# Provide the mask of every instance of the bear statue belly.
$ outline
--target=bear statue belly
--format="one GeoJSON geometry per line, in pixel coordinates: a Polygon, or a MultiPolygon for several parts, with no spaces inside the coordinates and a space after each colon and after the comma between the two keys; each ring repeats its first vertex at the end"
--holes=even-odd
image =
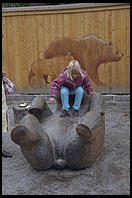
{"type": "MultiPolygon", "coordinates": [[[[16,144],[20,145],[21,150],[24,156],[30,165],[34,168],[40,170],[47,169],[53,167],[59,169],[66,167],[73,169],[80,169],[90,167],[91,164],[96,160],[103,148],[104,142],[105,125],[104,102],[102,94],[97,93],[90,98],[84,92],[81,108],[79,112],[79,116],[75,118],[72,114],[72,109],[70,109],[70,116],[61,118],[59,115],[61,108],[60,96],[58,94],[57,101],[57,107],[55,113],[51,111],[50,106],[46,101],[44,96],[37,96],[32,102],[30,107],[27,111],[18,122],[17,126],[12,129],[11,134],[11,138],[16,144]]],[[[72,107],[74,99],[73,96],[70,96],[70,104],[72,107]]]]}

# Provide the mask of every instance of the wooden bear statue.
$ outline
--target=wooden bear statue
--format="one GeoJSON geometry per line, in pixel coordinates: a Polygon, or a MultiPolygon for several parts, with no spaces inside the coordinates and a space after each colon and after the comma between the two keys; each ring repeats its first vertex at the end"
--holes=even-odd
{"type": "MultiPolygon", "coordinates": [[[[47,169],[51,167],[61,169],[65,167],[68,167],[72,169],[80,169],[90,167],[91,164],[96,160],[103,148],[104,142],[105,125],[104,102],[102,94],[97,93],[90,98],[85,92],[84,94],[81,107],[78,117],[74,117],[72,114],[67,117],[62,118],[59,116],[61,105],[60,97],[58,94],[57,100],[56,111],[53,113],[50,108],[50,105],[46,101],[45,97],[40,95],[33,99],[30,107],[27,111],[26,115],[23,116],[16,127],[13,128],[11,132],[11,138],[16,144],[20,145],[21,150],[24,156],[30,165],[34,168],[40,170],[47,169]]],[[[73,99],[70,95],[70,104],[73,105],[73,99]]]]}

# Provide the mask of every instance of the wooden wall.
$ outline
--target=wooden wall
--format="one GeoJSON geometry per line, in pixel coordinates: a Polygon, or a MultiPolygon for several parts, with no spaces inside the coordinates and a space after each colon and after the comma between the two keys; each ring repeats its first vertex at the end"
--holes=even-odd
{"type": "Polygon", "coordinates": [[[3,34],[2,43],[2,70],[6,72],[8,76],[17,86],[18,91],[28,90],[28,91],[32,90],[36,91],[51,84],[52,80],[59,74],[72,58],[71,56],[68,56],[50,59],[44,59],[44,51],[52,40],[63,37],[78,38],[83,37],[89,34],[93,34],[105,40],[111,41],[124,55],[120,61],[101,64],[98,69],[98,73],[100,80],[111,86],[98,87],[93,81],[92,83],[95,89],[105,93],[129,93],[130,79],[130,5],[125,3],[114,3],[116,4],[108,3],[105,4],[101,3],[82,3],[82,4],[48,6],[41,7],[7,8],[2,8],[2,36],[3,34]],[[34,70],[37,74],[32,77],[30,84],[28,76],[34,63],[35,63],[34,70]],[[43,73],[47,74],[47,80],[45,81],[43,77],[43,73]]]}

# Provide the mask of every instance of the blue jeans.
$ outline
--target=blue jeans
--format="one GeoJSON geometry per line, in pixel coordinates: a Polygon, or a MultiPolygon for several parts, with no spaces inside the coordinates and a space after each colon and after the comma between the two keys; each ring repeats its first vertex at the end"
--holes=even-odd
{"type": "Polygon", "coordinates": [[[62,110],[65,110],[70,108],[69,101],[69,95],[75,95],[74,106],[73,104],[73,109],[78,110],[80,109],[81,102],[83,97],[83,92],[84,92],[82,87],[80,86],[71,91],[68,91],[70,90],[66,87],[62,86],[60,92],[62,104],[62,110]]]}

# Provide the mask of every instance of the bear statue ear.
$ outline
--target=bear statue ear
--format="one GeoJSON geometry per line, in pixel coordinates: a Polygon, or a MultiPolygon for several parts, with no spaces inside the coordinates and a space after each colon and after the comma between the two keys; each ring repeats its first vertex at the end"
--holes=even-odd
{"type": "Polygon", "coordinates": [[[112,45],[112,43],[113,42],[109,41],[109,45],[112,45]]]}

